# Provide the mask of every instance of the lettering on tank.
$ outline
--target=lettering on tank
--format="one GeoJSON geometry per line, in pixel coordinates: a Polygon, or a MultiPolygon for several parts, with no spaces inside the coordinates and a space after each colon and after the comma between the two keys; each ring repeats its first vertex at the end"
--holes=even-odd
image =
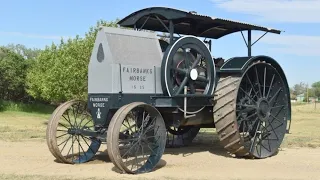
{"type": "Polygon", "coordinates": [[[150,92],[154,91],[154,71],[153,67],[149,68],[145,67],[141,67],[133,66],[122,65],[121,70],[122,81],[122,85],[124,89],[124,91],[129,92],[143,93],[144,92],[150,92]]]}
{"type": "Polygon", "coordinates": [[[109,98],[107,97],[91,97],[90,96],[89,101],[92,102],[92,106],[98,108],[106,107],[105,106],[105,102],[106,104],[109,100],[109,98]]]}
{"type": "Polygon", "coordinates": [[[143,68],[137,68],[127,67],[123,67],[122,70],[123,73],[128,73],[133,74],[129,76],[129,81],[146,81],[146,76],[152,74],[153,74],[153,69],[143,68]]]}

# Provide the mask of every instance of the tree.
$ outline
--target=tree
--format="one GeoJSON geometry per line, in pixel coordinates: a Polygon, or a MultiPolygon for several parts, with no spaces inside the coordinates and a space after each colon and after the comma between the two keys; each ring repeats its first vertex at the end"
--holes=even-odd
{"type": "Polygon", "coordinates": [[[292,94],[296,96],[302,94],[304,94],[306,92],[307,88],[307,84],[306,84],[302,82],[298,83],[300,84],[295,84],[291,89],[292,94]]]}
{"type": "Polygon", "coordinates": [[[29,97],[28,96],[25,90],[25,82],[27,67],[27,63],[24,58],[20,55],[6,48],[2,47],[0,47],[0,93],[1,99],[6,100],[14,100],[12,101],[23,100],[29,97]]]}
{"type": "Polygon", "coordinates": [[[7,49],[8,49],[20,55],[26,59],[34,59],[38,56],[41,51],[41,49],[33,48],[28,48],[24,45],[20,44],[9,44],[3,47],[7,49]]]}
{"type": "Polygon", "coordinates": [[[87,96],[87,69],[97,32],[100,26],[118,27],[117,26],[116,22],[107,22],[100,19],[95,26],[91,27],[87,33],[85,33],[85,37],[81,38],[78,36],[67,40],[61,39],[61,43],[58,45],[52,44],[51,46],[47,46],[39,55],[36,59],[35,62],[28,72],[27,77],[27,90],[30,95],[38,99],[49,101],[53,103],[58,103],[72,99],[79,99],[86,100],[87,96]]]}
{"type": "Polygon", "coordinates": [[[295,92],[294,91],[293,88],[290,88],[290,98],[292,99],[296,99],[297,95],[293,93],[295,92]]]}
{"type": "Polygon", "coordinates": [[[313,83],[312,86],[312,90],[314,94],[314,96],[319,97],[320,97],[320,81],[313,83]]]}

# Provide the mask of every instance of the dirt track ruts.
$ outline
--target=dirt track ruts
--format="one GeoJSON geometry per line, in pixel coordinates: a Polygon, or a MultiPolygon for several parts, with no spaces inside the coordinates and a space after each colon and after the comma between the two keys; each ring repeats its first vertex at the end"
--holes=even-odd
{"type": "MultiPolygon", "coordinates": [[[[13,174],[34,175],[53,176],[80,177],[84,178],[89,177],[93,177],[109,179],[137,179],[139,178],[150,179],[229,179],[262,180],[263,179],[288,179],[292,180],[297,179],[320,179],[320,149],[309,149],[305,148],[281,150],[278,154],[270,158],[260,160],[238,159],[229,156],[219,145],[195,143],[189,147],[177,149],[167,149],[157,169],[153,172],[136,176],[132,175],[120,174],[116,172],[113,165],[108,158],[107,154],[102,152],[94,161],[79,165],[58,164],[50,153],[45,142],[0,142],[0,174],[13,174]]],[[[105,151],[107,146],[103,145],[100,151],[105,151]]]]}

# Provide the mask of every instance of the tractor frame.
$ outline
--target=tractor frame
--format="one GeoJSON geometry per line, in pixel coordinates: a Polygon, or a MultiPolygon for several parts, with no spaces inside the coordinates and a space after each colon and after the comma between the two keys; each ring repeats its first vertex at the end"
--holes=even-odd
{"type": "Polygon", "coordinates": [[[86,162],[92,159],[98,151],[102,143],[107,143],[108,155],[115,166],[125,173],[137,174],[152,171],[161,158],[166,147],[186,146],[191,143],[201,128],[216,128],[219,139],[226,150],[239,157],[264,158],[274,155],[282,142],[285,134],[289,132],[291,120],[291,112],[290,95],[285,73],[275,59],[264,55],[252,56],[252,46],[268,33],[281,34],[280,30],[224,19],[210,17],[176,9],[163,7],[152,7],[139,10],[118,21],[119,29],[102,27],[98,35],[89,65],[89,81],[88,102],[73,100],[63,103],[53,113],[47,128],[47,142],[50,152],[61,162],[73,164],[86,162]],[[247,56],[241,57],[234,57],[227,60],[212,57],[211,53],[212,45],[212,39],[218,39],[235,32],[240,32],[247,47],[247,56]],[[132,64],[121,59],[117,62],[116,58],[127,52],[135,53],[135,50],[143,55],[153,57],[154,66],[142,64],[153,64],[138,59],[132,64]],[[150,43],[150,48],[156,53],[148,54],[142,54],[142,50],[130,44],[131,37],[138,42],[150,43]],[[99,64],[113,57],[113,62],[104,73],[99,64]],[[252,31],[261,31],[265,32],[262,36],[252,43],[252,31]],[[159,44],[153,42],[155,32],[162,32],[162,35],[158,34],[159,44]],[[131,79],[138,83],[124,82],[124,77],[128,78],[128,72],[131,79]],[[119,45],[120,51],[114,47],[116,43],[128,45],[127,49],[119,45]],[[133,72],[147,73],[150,75],[142,76],[129,74],[133,72]],[[114,88],[109,91],[100,88],[108,89],[108,84],[114,88]],[[67,137],[61,142],[57,141],[62,137],[67,137]],[[104,75],[110,71],[115,74],[104,75]],[[247,30],[247,42],[244,34],[247,30]],[[65,149],[70,140],[70,147],[65,149]],[[98,78],[100,72],[103,76],[98,78]],[[63,132],[60,136],[57,132],[63,132]],[[151,151],[145,154],[145,150],[151,151]],[[135,127],[133,131],[130,126],[135,127]]]}

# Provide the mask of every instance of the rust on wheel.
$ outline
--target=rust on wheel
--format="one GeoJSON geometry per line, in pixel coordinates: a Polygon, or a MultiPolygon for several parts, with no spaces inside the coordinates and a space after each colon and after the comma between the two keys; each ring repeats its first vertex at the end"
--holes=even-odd
{"type": "Polygon", "coordinates": [[[124,173],[135,174],[150,172],[154,169],[160,160],[165,149],[166,137],[166,129],[164,121],[157,109],[147,104],[140,102],[134,102],[136,103],[131,103],[122,107],[114,114],[108,127],[107,136],[107,150],[110,158],[114,165],[124,173]]]}
{"type": "Polygon", "coordinates": [[[220,140],[225,149],[239,157],[247,156],[253,158],[265,158],[274,155],[277,151],[283,140],[286,130],[287,122],[290,118],[289,97],[288,92],[288,87],[284,80],[285,77],[273,66],[268,63],[259,61],[251,64],[241,76],[230,75],[226,74],[221,77],[217,85],[217,94],[216,103],[214,107],[214,120],[217,132],[220,140]]]}
{"type": "Polygon", "coordinates": [[[82,130],[90,130],[94,131],[94,125],[91,116],[87,111],[86,104],[81,101],[76,100],[72,100],[64,103],[57,107],[53,113],[49,121],[47,126],[46,137],[48,147],[53,156],[60,162],[71,164],[82,163],[86,162],[92,159],[97,152],[102,142],[98,139],[93,137],[85,136],[81,134],[82,130]]]}

